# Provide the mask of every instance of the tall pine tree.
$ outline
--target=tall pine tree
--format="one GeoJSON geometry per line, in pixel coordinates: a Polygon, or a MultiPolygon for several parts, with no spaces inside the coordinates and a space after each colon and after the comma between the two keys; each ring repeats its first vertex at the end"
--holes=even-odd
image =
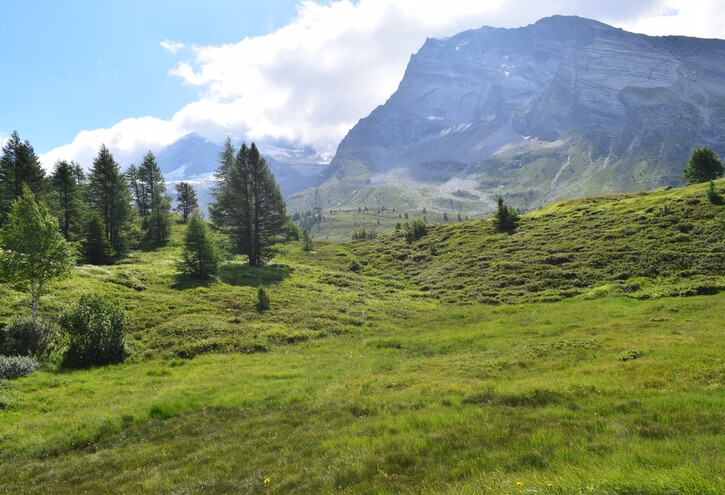
{"type": "Polygon", "coordinates": [[[89,175],[87,201],[89,208],[98,212],[105,229],[105,236],[115,254],[122,255],[130,248],[133,241],[134,212],[131,205],[132,201],[128,183],[107,147],[102,145],[94,161],[89,175]]]}
{"type": "Polygon", "coordinates": [[[14,131],[2,149],[2,156],[0,160],[0,225],[5,223],[13,201],[23,195],[23,185],[27,185],[37,199],[42,199],[47,189],[45,173],[32,147],[28,141],[21,141],[18,132],[14,131]]]}
{"type": "Polygon", "coordinates": [[[142,221],[142,227],[146,242],[151,245],[156,246],[162,245],[167,241],[170,234],[170,216],[171,202],[169,197],[165,194],[166,188],[164,178],[153,154],[150,150],[144,157],[142,162],[134,172],[131,184],[135,194],[135,198],[142,221]]]}
{"type": "Polygon", "coordinates": [[[233,160],[228,159],[234,153],[229,138],[220,157],[220,164],[217,172],[218,186],[214,194],[215,199],[210,211],[213,222],[229,234],[233,249],[240,254],[247,254],[250,266],[260,266],[271,255],[271,246],[281,237],[286,219],[286,209],[278,186],[269,168],[254,143],[249,147],[243,145],[233,160]]]}
{"type": "Polygon", "coordinates": [[[82,231],[83,215],[83,204],[82,197],[85,174],[79,165],[73,162],[57,161],[50,177],[51,188],[54,198],[54,203],[62,232],[66,240],[70,240],[82,231]]]}

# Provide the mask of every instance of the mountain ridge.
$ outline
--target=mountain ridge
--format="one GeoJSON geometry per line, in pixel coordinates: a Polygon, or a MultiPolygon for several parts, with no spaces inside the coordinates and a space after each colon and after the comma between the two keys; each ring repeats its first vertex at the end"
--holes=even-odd
{"type": "MultiPolygon", "coordinates": [[[[722,154],[725,150],[720,137],[725,131],[725,66],[719,61],[725,53],[725,41],[696,39],[679,36],[654,37],[629,32],[592,20],[578,17],[554,16],[524,27],[512,29],[484,27],[441,39],[429,38],[411,59],[398,88],[385,103],[358,122],[341,142],[327,172],[318,185],[327,207],[346,208],[391,204],[412,209],[426,207],[435,211],[482,213],[489,211],[499,193],[519,208],[532,209],[552,201],[589,194],[627,192],[680,184],[681,171],[692,148],[706,144],[722,154]]],[[[290,197],[292,209],[304,209],[312,199],[309,191],[290,197]]]]}

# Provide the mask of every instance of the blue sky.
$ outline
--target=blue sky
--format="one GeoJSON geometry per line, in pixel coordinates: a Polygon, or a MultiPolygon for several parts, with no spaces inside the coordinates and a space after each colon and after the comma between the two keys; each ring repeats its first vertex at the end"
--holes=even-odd
{"type": "Polygon", "coordinates": [[[678,35],[725,38],[725,11],[720,0],[458,0],[113,0],[0,0],[0,144],[14,129],[32,144],[47,169],[58,159],[75,160],[88,168],[101,144],[106,144],[123,167],[139,159],[147,150],[158,151],[191,131],[220,142],[227,134],[236,139],[255,140],[259,145],[313,148],[322,162],[328,160],[349,129],[394,93],[411,55],[430,37],[442,38],[485,25],[510,28],[523,26],[554,14],[586,16],[623,29],[653,35],[678,35]]]}
{"type": "Polygon", "coordinates": [[[172,54],[160,46],[160,42],[167,39],[191,45],[214,45],[236,42],[247,36],[256,36],[271,32],[289,22],[295,16],[297,0],[254,1],[188,0],[0,0],[2,19],[0,25],[0,67],[4,68],[0,77],[0,131],[6,135],[15,129],[41,153],[70,142],[80,130],[110,127],[124,118],[150,115],[168,119],[185,104],[196,99],[197,90],[169,74],[181,54],[172,54]]]}

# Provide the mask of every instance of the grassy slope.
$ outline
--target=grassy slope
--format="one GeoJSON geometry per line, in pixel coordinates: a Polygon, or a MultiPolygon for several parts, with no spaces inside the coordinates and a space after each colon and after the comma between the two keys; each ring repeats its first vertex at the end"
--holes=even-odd
{"type": "MultiPolygon", "coordinates": [[[[704,196],[700,187],[651,195],[569,202],[526,217],[519,232],[511,236],[494,235],[482,221],[435,228],[427,241],[409,247],[399,239],[352,245],[318,243],[312,254],[289,245],[271,267],[253,271],[237,263],[228,263],[217,283],[193,286],[173,276],[181,229],[168,249],[135,255],[125,264],[104,268],[81,267],[46,298],[46,310],[58,310],[84,290],[102,291],[131,310],[135,322],[130,341],[136,355],[129,364],[74,372],[41,371],[26,379],[0,383],[0,493],[178,493],[722,493],[725,489],[722,468],[725,416],[721,295],[680,298],[644,298],[690,287],[717,287],[723,274],[708,263],[669,267],[672,273],[631,280],[607,275],[606,267],[623,257],[615,246],[624,241],[598,229],[600,250],[591,234],[575,249],[585,218],[595,217],[613,232],[650,213],[658,222],[626,239],[665,250],[657,231],[678,235],[658,223],[671,214],[692,225],[687,238],[665,246],[676,253],[691,250],[693,259],[715,260],[723,253],[712,224],[718,208],[686,202],[704,196]],[[544,282],[558,279],[545,267],[580,274],[563,280],[586,280],[587,273],[606,274],[568,292],[590,296],[631,290],[642,298],[610,297],[494,306],[468,305],[492,278],[488,267],[504,262],[513,245],[522,262],[500,273],[528,270],[531,256],[572,256],[564,263],[545,263],[534,271],[544,282]],[[256,285],[268,285],[273,310],[261,315],[253,311],[256,285]],[[353,256],[368,264],[360,276],[345,269],[353,256]],[[587,271],[589,259],[607,255],[602,271],[587,271]],[[656,215],[666,203],[671,213],[656,215]]],[[[528,301],[566,296],[565,289],[525,290],[498,277],[503,300],[528,301]]],[[[0,318],[17,310],[26,298],[3,287],[0,318]]]]}
{"type": "MultiPolygon", "coordinates": [[[[369,261],[368,272],[376,275],[395,274],[402,280],[409,280],[432,296],[453,303],[488,302],[553,301],[572,296],[597,297],[602,295],[627,293],[642,298],[672,294],[713,293],[725,288],[725,208],[710,204],[706,198],[706,184],[686,188],[630,195],[585,198],[558,203],[524,216],[513,235],[496,233],[488,221],[430,226],[428,235],[411,245],[406,243],[402,234],[375,242],[356,245],[354,249],[361,259],[369,261]]],[[[717,188],[723,192],[725,181],[719,181],[717,188]]]]}

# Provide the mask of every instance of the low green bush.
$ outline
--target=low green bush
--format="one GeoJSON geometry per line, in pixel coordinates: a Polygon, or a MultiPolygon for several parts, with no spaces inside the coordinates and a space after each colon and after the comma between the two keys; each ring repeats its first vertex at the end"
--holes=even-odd
{"type": "Polygon", "coordinates": [[[63,356],[63,365],[72,368],[117,363],[123,361],[128,354],[125,345],[125,335],[129,326],[129,319],[124,309],[113,305],[99,296],[86,294],[81,296],[77,303],[61,315],[59,322],[62,332],[68,343],[68,347],[63,356]]]}
{"type": "Polygon", "coordinates": [[[8,356],[33,356],[39,359],[44,359],[51,352],[56,340],[57,333],[53,325],[49,322],[40,320],[34,324],[31,320],[16,319],[7,326],[4,331],[0,331],[0,354],[8,356]]]}
{"type": "Polygon", "coordinates": [[[33,358],[25,356],[0,356],[0,379],[4,379],[8,380],[28,376],[33,372],[40,368],[40,364],[33,358]]]}

